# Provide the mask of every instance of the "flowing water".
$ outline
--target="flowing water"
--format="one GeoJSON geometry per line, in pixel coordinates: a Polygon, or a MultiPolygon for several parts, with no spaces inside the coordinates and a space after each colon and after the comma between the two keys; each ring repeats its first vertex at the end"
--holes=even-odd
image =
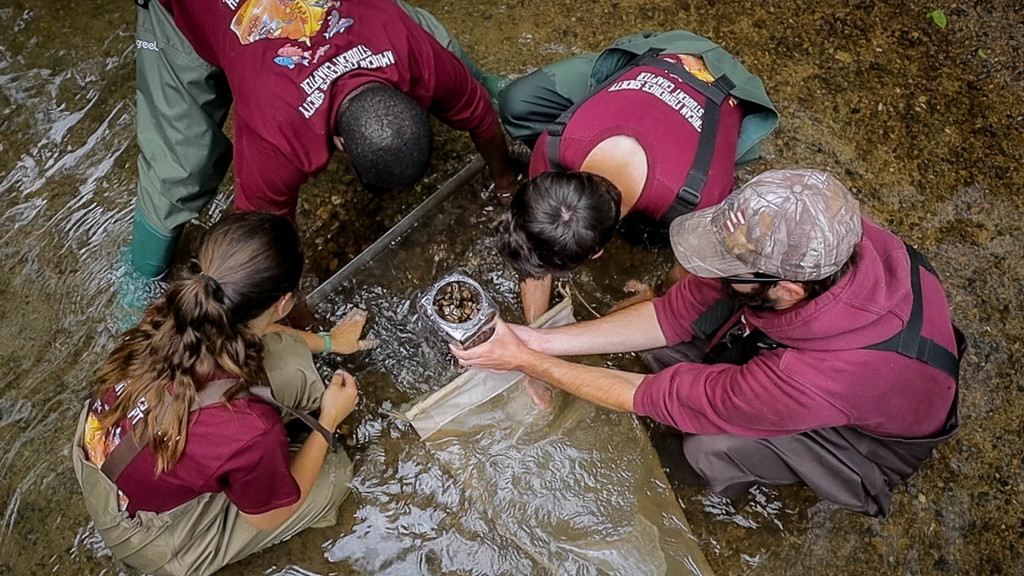
{"type": "MultiPolygon", "coordinates": [[[[1024,233],[1021,216],[1024,152],[1024,26],[1021,1],[935,4],[857,0],[840,3],[793,1],[598,0],[584,5],[569,0],[484,2],[430,0],[422,3],[446,22],[486,69],[516,75],[558,58],[599,48],[620,35],[642,29],[688,28],[720,41],[763,77],[784,122],[764,148],[764,159],[741,171],[741,179],[764,169],[803,165],[830,169],[851,186],[871,216],[921,248],[943,274],[955,316],[970,337],[972,350],[963,368],[963,432],[899,491],[891,518],[879,521],[837,510],[800,488],[757,489],[735,503],[689,487],[676,493],[713,568],[718,574],[1024,574],[1020,548],[1024,534],[1024,404],[1021,287],[1024,282],[1024,233]],[[949,23],[942,29],[926,13],[941,8],[949,23]]],[[[129,282],[119,255],[128,238],[135,184],[134,103],[134,8],[130,2],[0,0],[0,258],[4,263],[0,290],[0,574],[132,574],[110,558],[89,523],[68,460],[68,443],[91,376],[129,316],[115,293],[129,282]]],[[[456,372],[449,359],[409,323],[411,295],[440,276],[459,253],[486,253],[486,238],[469,232],[488,217],[475,186],[446,207],[453,224],[443,251],[431,253],[425,244],[413,267],[377,269],[378,280],[355,288],[324,310],[334,316],[353,304],[372,304],[371,331],[394,344],[348,363],[364,384],[363,400],[352,422],[356,475],[338,527],[307,533],[225,570],[223,574],[543,574],[545,568],[495,542],[486,515],[467,501],[458,484],[390,409],[439,387],[456,372]]],[[[360,251],[466,161],[472,150],[462,135],[440,132],[434,175],[415,191],[376,199],[357,189],[347,168],[338,163],[304,189],[299,218],[310,257],[311,287],[360,251]]],[[[572,279],[594,295],[589,304],[600,312],[622,295],[621,285],[628,277],[656,278],[667,265],[666,255],[622,243],[572,279]]],[[[513,281],[496,257],[463,263],[510,311],[515,309],[513,281]]],[[[631,358],[610,360],[629,367],[631,358]]]]}

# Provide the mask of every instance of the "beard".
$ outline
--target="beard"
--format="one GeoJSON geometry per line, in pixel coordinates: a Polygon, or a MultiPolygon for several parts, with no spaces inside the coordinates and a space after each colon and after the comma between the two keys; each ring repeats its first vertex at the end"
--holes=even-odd
{"type": "Polygon", "coordinates": [[[775,284],[756,284],[754,290],[747,292],[743,292],[736,290],[732,283],[722,281],[724,295],[729,298],[744,306],[753,310],[773,310],[777,308],[777,302],[769,296],[769,292],[775,284]]]}

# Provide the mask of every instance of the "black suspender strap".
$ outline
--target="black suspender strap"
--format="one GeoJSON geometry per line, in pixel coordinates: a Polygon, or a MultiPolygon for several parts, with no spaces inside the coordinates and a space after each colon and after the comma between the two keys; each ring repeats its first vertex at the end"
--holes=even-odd
{"type": "Polygon", "coordinates": [[[710,84],[696,77],[684,68],[673,63],[659,58],[647,58],[641,64],[657,67],[677,76],[705,97],[705,103],[697,149],[686,180],[669,209],[661,218],[666,225],[676,218],[693,210],[700,201],[703,188],[707,180],[713,158],[717,136],[721,105],[729,96],[735,85],[729,77],[724,75],[717,78],[710,84]]]}
{"type": "Polygon", "coordinates": [[[923,268],[931,272],[933,269],[927,259],[912,247],[907,245],[910,262],[911,282],[913,302],[909,318],[906,325],[902,330],[886,340],[863,348],[866,349],[897,352],[903,356],[919,360],[950,375],[954,380],[958,380],[960,357],[932,340],[922,336],[921,331],[923,324],[923,304],[920,271],[923,268]]]}
{"type": "Polygon", "coordinates": [[[691,325],[691,327],[698,338],[709,339],[716,335],[720,330],[733,316],[736,312],[738,308],[737,302],[726,297],[720,299],[697,318],[691,325]]]}
{"type": "Polygon", "coordinates": [[[616,81],[633,67],[646,58],[655,56],[660,53],[661,49],[653,48],[635,57],[626,65],[588,93],[588,95],[577,102],[571,107],[560,115],[558,119],[546,128],[548,135],[546,154],[550,171],[564,171],[566,167],[561,163],[559,154],[560,140],[569,121],[573,115],[578,109],[590,96],[599,92],[616,81]]]}

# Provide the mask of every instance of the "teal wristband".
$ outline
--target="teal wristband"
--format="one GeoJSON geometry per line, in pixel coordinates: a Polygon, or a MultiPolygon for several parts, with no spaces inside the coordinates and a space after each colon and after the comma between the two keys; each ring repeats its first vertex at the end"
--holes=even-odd
{"type": "Polygon", "coordinates": [[[331,352],[331,335],[327,332],[322,332],[317,334],[324,339],[325,343],[324,350],[321,354],[326,355],[331,352]]]}

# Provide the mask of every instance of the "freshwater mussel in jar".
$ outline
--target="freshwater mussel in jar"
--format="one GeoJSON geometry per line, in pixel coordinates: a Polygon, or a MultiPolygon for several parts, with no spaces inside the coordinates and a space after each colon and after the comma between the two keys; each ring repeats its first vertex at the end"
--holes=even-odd
{"type": "Polygon", "coordinates": [[[433,303],[434,309],[438,316],[445,321],[454,324],[462,324],[475,318],[480,313],[481,299],[476,289],[469,284],[459,281],[452,281],[440,287],[435,294],[433,303]]]}

